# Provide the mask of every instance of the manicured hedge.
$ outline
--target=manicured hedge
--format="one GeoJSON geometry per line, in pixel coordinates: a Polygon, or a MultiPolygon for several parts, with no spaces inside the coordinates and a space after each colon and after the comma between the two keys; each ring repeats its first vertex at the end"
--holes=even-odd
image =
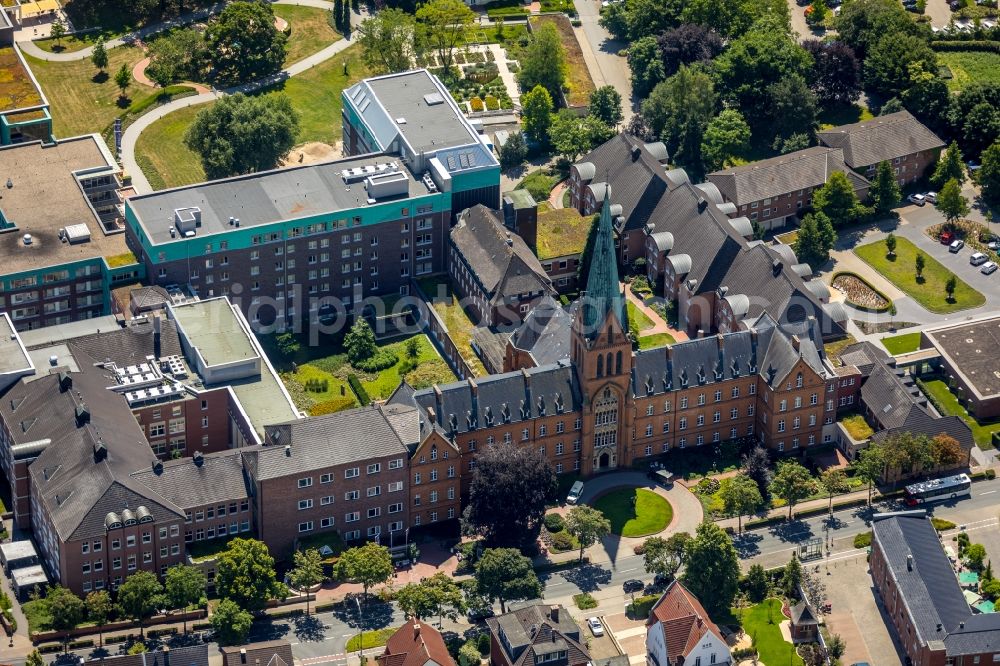
{"type": "Polygon", "coordinates": [[[980,51],[1000,53],[1000,41],[979,40],[957,41],[950,41],[932,41],[930,44],[932,48],[937,51],[980,51]]]}
{"type": "Polygon", "coordinates": [[[861,549],[869,547],[871,545],[872,535],[872,531],[861,533],[855,535],[853,544],[855,548],[861,549]]]}
{"type": "Polygon", "coordinates": [[[659,598],[659,595],[648,595],[637,598],[627,606],[626,611],[627,615],[632,618],[639,619],[647,618],[651,609],[659,598]]]}
{"type": "Polygon", "coordinates": [[[365,389],[356,375],[352,374],[348,374],[348,383],[357,396],[362,407],[370,404],[371,400],[365,389]]]}

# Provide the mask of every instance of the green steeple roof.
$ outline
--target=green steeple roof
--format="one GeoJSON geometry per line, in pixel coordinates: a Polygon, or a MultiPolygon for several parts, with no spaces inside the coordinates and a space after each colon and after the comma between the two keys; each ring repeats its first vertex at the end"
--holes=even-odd
{"type": "Polygon", "coordinates": [[[591,257],[591,263],[582,308],[584,331],[587,337],[593,337],[605,320],[609,311],[616,315],[623,330],[628,331],[625,300],[619,285],[619,278],[615,254],[608,187],[606,190],[591,257]]]}

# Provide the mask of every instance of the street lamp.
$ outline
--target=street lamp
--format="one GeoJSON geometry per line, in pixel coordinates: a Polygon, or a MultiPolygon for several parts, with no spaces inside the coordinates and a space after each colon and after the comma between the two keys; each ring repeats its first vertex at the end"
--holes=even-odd
{"type": "Polygon", "coordinates": [[[360,633],[359,650],[359,660],[363,660],[364,640],[364,618],[360,598],[356,597],[354,599],[357,605],[358,609],[360,633]]]}

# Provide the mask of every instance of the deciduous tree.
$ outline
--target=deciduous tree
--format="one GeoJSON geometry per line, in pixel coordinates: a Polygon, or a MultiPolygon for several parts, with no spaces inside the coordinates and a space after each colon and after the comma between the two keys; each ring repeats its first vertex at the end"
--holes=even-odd
{"type": "Polygon", "coordinates": [[[723,481],[719,494],[723,502],[725,510],[728,515],[738,515],[738,532],[742,532],[742,516],[756,511],[763,503],[757,483],[744,472],[723,481]]]}
{"type": "Polygon", "coordinates": [[[378,349],[374,334],[370,326],[363,317],[357,317],[351,328],[345,336],[343,344],[349,359],[353,364],[375,356],[378,349]]]}
{"type": "Polygon", "coordinates": [[[185,613],[183,625],[185,636],[187,633],[187,621],[186,612],[188,607],[199,602],[206,595],[206,577],[202,570],[196,566],[176,565],[167,570],[165,578],[165,592],[171,608],[180,610],[185,613]]]}
{"type": "Polygon", "coordinates": [[[414,37],[416,33],[416,22],[411,14],[395,8],[386,8],[362,21],[355,37],[361,45],[365,63],[374,73],[391,73],[404,71],[410,69],[412,62],[414,37]]]}
{"type": "Polygon", "coordinates": [[[815,210],[826,215],[835,228],[843,226],[856,220],[858,216],[859,202],[857,195],[851,182],[846,174],[840,171],[833,171],[829,176],[827,183],[815,191],[813,198],[813,205],[815,210]]]}
{"type": "Polygon", "coordinates": [[[986,551],[984,545],[977,543],[971,543],[965,550],[964,557],[970,569],[980,571],[983,567],[983,563],[986,557],[986,551]]]}
{"type": "Polygon", "coordinates": [[[129,575],[118,589],[117,596],[118,605],[124,615],[131,618],[139,623],[140,631],[140,639],[144,639],[144,624],[146,620],[154,615],[158,609],[166,605],[166,599],[163,593],[163,588],[156,575],[148,571],[140,570],[129,575]]]}
{"type": "Polygon", "coordinates": [[[647,538],[643,544],[643,553],[645,570],[649,573],[660,575],[668,579],[673,579],[684,562],[686,549],[692,538],[687,532],[680,532],[665,538],[656,536],[647,538]]]}
{"type": "Polygon", "coordinates": [[[506,612],[506,601],[534,599],[541,596],[543,587],[532,567],[530,559],[522,555],[516,548],[494,548],[485,550],[475,567],[475,579],[479,594],[491,601],[499,601],[502,612],[506,612]]]}
{"type": "Polygon", "coordinates": [[[422,41],[430,49],[434,50],[446,71],[452,68],[455,49],[462,44],[465,35],[476,19],[475,13],[461,0],[428,0],[417,9],[416,18],[422,41]]]}
{"type": "Polygon", "coordinates": [[[957,288],[957,279],[955,275],[951,274],[947,280],[945,284],[945,289],[948,301],[953,303],[954,299],[954,294],[957,288]]]}
{"type": "MultiPolygon", "coordinates": [[[[870,195],[876,210],[881,214],[886,215],[901,201],[902,195],[892,167],[888,161],[881,161],[877,167],[875,177],[872,181],[870,195]]],[[[890,253],[895,251],[890,249],[890,253]]]]}
{"type": "Polygon", "coordinates": [[[622,122],[623,116],[621,95],[612,85],[605,85],[593,91],[589,99],[589,113],[609,127],[615,128],[622,122]]]}
{"type": "Polygon", "coordinates": [[[600,510],[586,505],[577,505],[570,509],[566,521],[567,531],[578,539],[580,546],[579,559],[582,563],[585,549],[598,542],[605,536],[610,533],[611,527],[610,522],[600,510]]]}
{"type": "Polygon", "coordinates": [[[98,590],[89,593],[85,599],[86,613],[89,620],[96,624],[99,630],[99,646],[103,647],[103,629],[110,618],[114,607],[109,593],[105,590],[98,590]]]}
{"type": "Polygon", "coordinates": [[[980,169],[975,172],[975,178],[981,188],[983,198],[991,205],[1000,205],[1000,140],[991,146],[982,154],[980,169]]]}
{"type": "Polygon", "coordinates": [[[931,439],[931,453],[935,466],[942,467],[948,467],[956,465],[962,462],[966,455],[959,442],[953,437],[945,433],[941,433],[931,439]]]}
{"type": "Polygon", "coordinates": [[[856,477],[865,482],[868,489],[868,505],[870,505],[873,486],[881,479],[884,472],[885,464],[884,452],[880,445],[873,443],[861,450],[852,464],[856,477]]]}
{"type": "Polygon", "coordinates": [[[310,548],[303,550],[297,550],[293,556],[293,566],[288,575],[289,584],[293,587],[306,593],[306,614],[309,615],[309,597],[311,588],[321,583],[324,578],[322,564],[322,557],[318,549],[310,548]]]}
{"type": "Polygon", "coordinates": [[[272,75],[281,69],[286,53],[286,36],[275,28],[273,9],[269,3],[237,0],[228,4],[209,25],[205,32],[205,39],[215,72],[220,81],[232,84],[249,81],[272,75]]]}
{"type": "Polygon", "coordinates": [[[769,590],[769,580],[763,567],[759,564],[753,564],[749,569],[743,584],[749,601],[756,604],[761,602],[767,597],[769,590]]]}
{"type": "Polygon", "coordinates": [[[897,239],[893,233],[889,232],[885,239],[886,252],[886,256],[891,258],[891,257],[895,256],[895,252],[897,245],[897,239]]]}
{"type": "Polygon", "coordinates": [[[664,78],[673,74],[683,65],[690,65],[696,63],[709,63],[724,50],[724,42],[718,33],[701,25],[687,23],[678,26],[662,33],[656,40],[659,48],[665,74],[664,78]]]}
{"type": "Polygon", "coordinates": [[[539,144],[544,146],[550,143],[549,131],[552,122],[553,104],[552,97],[542,85],[538,85],[521,97],[522,107],[522,125],[525,131],[539,144]]]}
{"type": "Polygon", "coordinates": [[[29,652],[26,658],[25,666],[45,666],[45,662],[43,657],[37,648],[29,652]]]}
{"type": "Polygon", "coordinates": [[[338,559],[336,569],[338,577],[342,579],[362,584],[364,597],[367,598],[370,588],[390,580],[394,572],[391,555],[388,548],[369,541],[364,545],[348,549],[338,559]]]}
{"type": "Polygon", "coordinates": [[[784,568],[781,583],[785,596],[791,598],[796,599],[800,597],[799,589],[803,580],[803,573],[800,561],[794,553],[791,558],[784,568]]]}
{"type": "Polygon", "coordinates": [[[797,238],[793,245],[796,255],[800,261],[807,263],[814,267],[820,267],[829,260],[830,252],[834,246],[837,236],[832,223],[827,215],[822,212],[808,213],[803,217],[797,238]]]}
{"type": "Polygon", "coordinates": [[[198,154],[207,176],[213,179],[274,169],[295,143],[300,121],[287,95],[247,96],[237,93],[223,98],[199,113],[185,135],[185,145],[198,154]]]}
{"type": "Polygon", "coordinates": [[[557,29],[553,23],[545,22],[533,32],[533,37],[520,60],[521,68],[518,78],[522,90],[528,91],[539,85],[546,89],[554,101],[562,100],[562,89],[566,79],[567,71],[566,54],[557,29]]]}
{"type": "Polygon", "coordinates": [[[132,78],[131,72],[127,64],[123,63],[115,74],[114,79],[116,85],[119,89],[120,93],[120,99],[125,99],[126,92],[131,82],[132,78]]]}
{"type": "Polygon", "coordinates": [[[789,519],[792,519],[794,506],[801,500],[807,498],[815,492],[816,485],[808,470],[796,461],[792,460],[785,460],[779,463],[777,471],[771,484],[772,493],[786,502],[789,508],[789,519]]]}
{"type": "Polygon", "coordinates": [[[228,548],[219,555],[217,562],[216,589],[220,597],[234,601],[239,607],[251,612],[262,610],[269,599],[282,597],[287,594],[287,588],[276,579],[275,562],[264,543],[254,539],[237,538],[230,541],[228,548]]]}
{"type": "Polygon", "coordinates": [[[547,501],[555,494],[557,485],[554,472],[547,458],[532,447],[518,447],[511,444],[501,443],[488,448],[478,454],[469,493],[469,501],[463,516],[463,528],[466,532],[482,535],[490,545],[519,545],[533,541],[539,529],[547,501]],[[515,496],[519,501],[510,502],[515,496]]]}
{"type": "Polygon", "coordinates": [[[787,5],[775,0],[690,0],[685,3],[681,18],[684,22],[697,24],[714,29],[722,36],[731,39],[739,37],[745,33],[762,17],[773,17],[776,22],[789,24],[789,13],[787,5]]]}
{"type": "Polygon", "coordinates": [[[714,86],[710,77],[704,73],[687,67],[681,67],[676,74],[656,86],[642,105],[642,113],[654,135],[658,136],[666,145],[674,163],[686,169],[693,182],[699,182],[705,173],[702,161],[701,146],[705,131],[715,112],[715,99],[714,86]]]}
{"type": "Polygon", "coordinates": [[[725,167],[728,161],[746,151],[749,145],[751,134],[751,129],[737,109],[724,109],[707,124],[702,141],[702,155],[706,171],[714,171],[725,167]]]}
{"type": "Polygon", "coordinates": [[[656,38],[652,36],[646,36],[632,43],[628,51],[628,62],[631,73],[631,80],[634,94],[642,99],[648,96],[655,86],[665,80],[668,76],[664,67],[662,56],[656,38]]]}
{"type": "Polygon", "coordinates": [[[727,611],[731,606],[738,589],[740,566],[737,552],[729,536],[715,523],[707,521],[699,525],[694,538],[686,549],[685,570],[683,576],[684,585],[700,600],[710,615],[727,611]]]}
{"type": "Polygon", "coordinates": [[[820,482],[829,499],[829,510],[832,515],[832,500],[834,496],[848,491],[850,487],[847,477],[843,470],[835,468],[831,468],[824,471],[820,478],[820,482]]]}
{"type": "Polygon", "coordinates": [[[510,134],[507,141],[499,148],[499,161],[503,169],[508,170],[514,169],[522,165],[527,156],[527,145],[522,132],[517,131],[510,134]]]}
{"type": "Polygon", "coordinates": [[[941,188],[937,195],[937,199],[934,205],[936,209],[944,215],[950,224],[969,214],[970,209],[968,200],[963,196],[959,182],[954,179],[949,179],[941,188]]]}
{"type": "Polygon", "coordinates": [[[50,25],[50,36],[55,42],[57,46],[62,47],[62,40],[65,36],[67,31],[66,24],[62,19],[57,17],[50,25]]]}
{"type": "Polygon", "coordinates": [[[924,255],[921,253],[919,251],[915,257],[915,273],[918,280],[922,278],[922,273],[924,269],[926,262],[924,255]]]}
{"type": "Polygon", "coordinates": [[[69,631],[83,621],[85,614],[85,606],[83,600],[70,590],[60,585],[56,585],[48,590],[44,601],[50,614],[52,628],[58,631],[65,632],[62,637],[64,651],[67,651],[68,643],[71,637],[69,631]]]}
{"type": "Polygon", "coordinates": [[[772,476],[769,457],[767,451],[764,447],[757,445],[744,455],[741,460],[741,465],[745,474],[754,481],[757,485],[762,498],[765,502],[769,500],[770,496],[770,484],[772,476]]]}
{"type": "Polygon", "coordinates": [[[108,53],[103,39],[96,43],[91,54],[91,62],[102,74],[107,67],[109,60],[108,53]]]}
{"type": "Polygon", "coordinates": [[[899,33],[890,33],[881,38],[870,51],[864,62],[864,80],[867,88],[887,98],[898,95],[911,86],[913,72],[937,72],[937,58],[924,39],[914,35],[899,33]]]}
{"type": "Polygon", "coordinates": [[[863,61],[869,49],[874,46],[883,36],[893,33],[915,35],[920,33],[920,29],[910,17],[901,4],[892,0],[856,0],[844,5],[834,22],[839,39],[854,49],[858,58],[863,61]]]}
{"type": "Polygon", "coordinates": [[[216,607],[210,619],[214,631],[219,643],[225,645],[236,645],[244,643],[252,625],[253,617],[250,613],[242,609],[237,603],[230,599],[223,599],[216,607]]]}
{"type": "Polygon", "coordinates": [[[421,619],[437,616],[440,625],[445,615],[454,621],[466,608],[465,598],[461,588],[451,577],[439,571],[433,576],[416,583],[410,583],[399,590],[396,594],[396,600],[401,609],[409,616],[421,619]]]}
{"type": "Polygon", "coordinates": [[[957,141],[953,141],[942,153],[935,167],[931,180],[934,185],[940,188],[944,186],[949,180],[956,180],[960,185],[964,184],[966,177],[963,157],[957,141]]]}

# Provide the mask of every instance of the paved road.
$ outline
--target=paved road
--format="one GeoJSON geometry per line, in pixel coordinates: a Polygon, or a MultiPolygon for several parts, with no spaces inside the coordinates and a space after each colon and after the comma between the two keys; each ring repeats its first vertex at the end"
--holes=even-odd
{"type": "MultiPolygon", "coordinates": [[[[301,73],[328,60],[345,49],[353,43],[350,38],[343,38],[306,58],[291,65],[280,72],[268,78],[221,90],[216,90],[189,97],[178,99],[158,107],[136,119],[124,132],[122,138],[120,158],[124,171],[132,177],[132,185],[138,195],[151,193],[153,189],[135,159],[135,145],[141,133],[157,120],[181,108],[208,103],[226,95],[238,92],[250,92],[273,85],[283,80],[301,73]]],[[[277,4],[293,4],[327,8],[332,7],[332,3],[325,0],[278,0],[277,4]]],[[[363,15],[353,14],[354,25],[362,19],[363,15]]]]}
{"type": "Polygon", "coordinates": [[[576,33],[581,43],[590,72],[596,86],[611,85],[621,94],[623,102],[624,122],[628,121],[634,113],[631,83],[631,73],[625,57],[617,54],[623,49],[627,48],[628,44],[613,40],[611,36],[599,23],[600,0],[575,0],[575,4],[581,24],[576,33]]]}

